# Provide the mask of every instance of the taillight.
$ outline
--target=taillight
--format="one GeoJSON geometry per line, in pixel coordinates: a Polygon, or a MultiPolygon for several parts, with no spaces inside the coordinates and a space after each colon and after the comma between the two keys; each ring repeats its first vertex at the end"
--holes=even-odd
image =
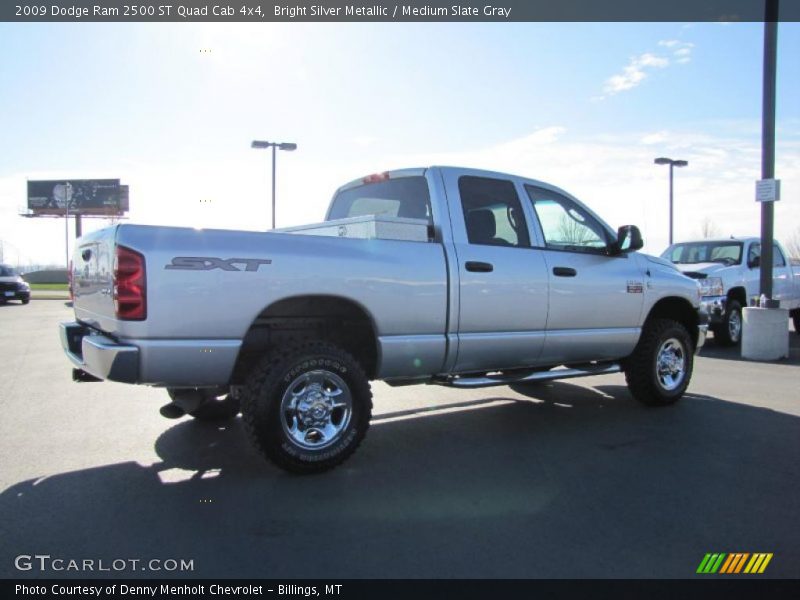
{"type": "Polygon", "coordinates": [[[365,184],[376,183],[389,180],[390,175],[387,171],[382,173],[377,173],[369,175],[363,178],[363,183],[365,184]]]}
{"type": "Polygon", "coordinates": [[[143,255],[123,246],[116,246],[116,251],[114,267],[114,281],[113,294],[116,317],[122,320],[145,320],[147,315],[146,292],[146,279],[145,260],[143,255]]]}

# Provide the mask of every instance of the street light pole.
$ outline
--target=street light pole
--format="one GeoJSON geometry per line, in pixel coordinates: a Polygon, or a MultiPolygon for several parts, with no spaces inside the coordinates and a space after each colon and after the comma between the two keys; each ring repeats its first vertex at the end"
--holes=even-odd
{"type": "Polygon", "coordinates": [[[669,165],[669,245],[672,245],[673,241],[673,167],[684,167],[688,165],[688,161],[684,160],[675,160],[665,157],[655,158],[654,163],[660,165],[669,165]]]}
{"type": "Polygon", "coordinates": [[[276,147],[274,144],[272,147],[272,229],[274,230],[276,227],[276,147]]]}
{"type": "Polygon", "coordinates": [[[69,251],[69,207],[71,192],[71,184],[68,180],[64,185],[65,213],[65,268],[69,271],[70,256],[69,251]]]}
{"type": "Polygon", "coordinates": [[[282,143],[259,140],[254,140],[251,144],[251,148],[258,149],[262,149],[271,148],[272,152],[272,229],[276,228],[276,149],[288,151],[293,151],[297,149],[297,143],[282,143]]]}
{"type": "MultiPolygon", "coordinates": [[[[765,9],[762,108],[762,165],[761,180],[772,180],[775,175],[775,123],[777,44],[778,20],[778,0],[767,0],[765,9]]],[[[759,276],[760,292],[766,299],[766,308],[779,308],[779,302],[773,300],[773,250],[774,228],[774,202],[767,201],[761,203],[761,247],[759,276]]]]}

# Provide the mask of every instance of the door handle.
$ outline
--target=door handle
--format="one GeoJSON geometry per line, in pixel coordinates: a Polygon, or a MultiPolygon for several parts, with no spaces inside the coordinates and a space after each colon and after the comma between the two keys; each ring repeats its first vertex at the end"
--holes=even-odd
{"type": "Polygon", "coordinates": [[[553,267],[553,275],[561,277],[576,277],[577,273],[576,269],[567,267],[553,267]]]}
{"type": "Polygon", "coordinates": [[[476,261],[468,261],[465,265],[466,270],[472,272],[493,272],[493,265],[489,263],[476,261]]]}

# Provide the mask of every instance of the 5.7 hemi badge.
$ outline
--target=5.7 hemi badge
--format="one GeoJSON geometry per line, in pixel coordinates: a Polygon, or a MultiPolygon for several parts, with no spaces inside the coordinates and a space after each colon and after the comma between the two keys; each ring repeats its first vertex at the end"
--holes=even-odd
{"type": "Polygon", "coordinates": [[[245,258],[236,258],[224,259],[213,257],[174,257],[171,262],[165,266],[165,269],[173,269],[207,271],[217,269],[228,271],[243,271],[254,272],[258,270],[261,265],[267,265],[273,262],[269,259],[245,258]],[[244,268],[236,267],[241,264],[244,268]]]}
{"type": "Polygon", "coordinates": [[[642,282],[633,280],[629,280],[627,283],[627,293],[643,293],[644,286],[642,282]]]}

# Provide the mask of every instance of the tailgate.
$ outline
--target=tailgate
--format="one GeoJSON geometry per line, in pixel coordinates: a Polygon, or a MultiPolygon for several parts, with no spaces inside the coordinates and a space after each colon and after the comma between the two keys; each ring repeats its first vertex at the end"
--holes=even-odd
{"type": "Polygon", "coordinates": [[[117,225],[87,234],[78,239],[76,248],[73,254],[72,269],[73,305],[77,319],[99,328],[103,328],[103,321],[115,318],[113,294],[113,276],[116,232],[117,225]]]}

